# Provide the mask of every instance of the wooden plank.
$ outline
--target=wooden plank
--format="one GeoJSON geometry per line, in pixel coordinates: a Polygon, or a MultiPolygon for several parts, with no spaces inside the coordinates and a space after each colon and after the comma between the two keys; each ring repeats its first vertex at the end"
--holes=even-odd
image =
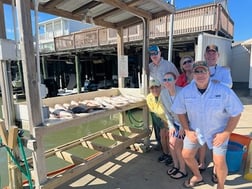
{"type": "Polygon", "coordinates": [[[8,136],[4,121],[0,119],[0,136],[2,140],[2,143],[7,146],[8,144],[8,136]]]}
{"type": "Polygon", "coordinates": [[[9,129],[8,142],[8,147],[12,149],[14,149],[17,145],[18,128],[18,127],[13,126],[9,129]]]}
{"type": "Polygon", "coordinates": [[[118,89],[114,88],[115,89],[101,90],[100,90],[92,92],[78,94],[66,96],[58,97],[49,98],[43,99],[43,104],[49,106],[54,106],[56,104],[70,103],[73,99],[78,102],[78,101],[94,99],[94,97],[111,96],[118,95],[119,93],[118,89]]]}
{"type": "Polygon", "coordinates": [[[19,28],[20,44],[22,61],[23,75],[25,87],[26,100],[27,104],[29,118],[30,118],[29,122],[30,126],[30,135],[37,140],[37,149],[32,152],[34,172],[34,178],[36,187],[38,188],[40,184],[46,181],[46,166],[45,162],[43,140],[41,134],[35,132],[34,127],[42,125],[43,120],[41,110],[41,101],[39,92],[39,88],[38,77],[40,74],[37,69],[37,65],[35,62],[34,49],[31,19],[30,0],[23,0],[21,1],[16,1],[16,5],[18,22],[19,28]]]}
{"type": "Polygon", "coordinates": [[[45,184],[41,186],[41,189],[49,189],[54,188],[64,183],[81,174],[87,170],[91,168],[113,156],[125,150],[126,148],[140,139],[145,137],[148,136],[148,132],[144,131],[144,132],[139,134],[139,135],[134,138],[130,139],[127,141],[116,146],[110,150],[105,152],[104,153],[85,163],[80,164],[71,169],[67,170],[66,172],[62,174],[58,177],[48,178],[47,182],[43,183],[45,184]]]}
{"type": "Polygon", "coordinates": [[[63,160],[64,160],[72,164],[78,164],[88,162],[82,158],[75,156],[73,154],[63,151],[57,151],[56,154],[57,157],[62,159],[63,160]]]}
{"type": "Polygon", "coordinates": [[[146,102],[144,101],[140,101],[140,102],[132,104],[129,104],[119,109],[114,109],[103,111],[99,111],[93,112],[89,114],[85,114],[85,116],[77,116],[73,118],[69,119],[67,119],[53,120],[55,121],[49,120],[48,123],[44,123],[48,126],[41,127],[37,127],[35,128],[36,132],[40,132],[43,135],[53,132],[58,131],[61,129],[69,128],[78,125],[99,119],[99,118],[103,118],[110,115],[119,113],[130,109],[139,108],[146,106],[146,102]]]}
{"type": "Polygon", "coordinates": [[[0,38],[5,39],[6,39],[6,32],[5,27],[4,12],[3,4],[0,0],[0,38]]]}
{"type": "Polygon", "coordinates": [[[132,133],[142,133],[143,132],[142,129],[139,129],[127,126],[122,126],[118,129],[121,131],[132,133]]]}
{"type": "Polygon", "coordinates": [[[84,141],[82,144],[83,146],[88,148],[94,150],[98,151],[103,152],[111,150],[111,148],[109,147],[104,146],[99,144],[97,144],[91,141],[84,141]]]}
{"type": "Polygon", "coordinates": [[[105,139],[106,138],[112,140],[123,142],[129,139],[128,137],[117,135],[113,133],[109,132],[107,132],[102,135],[105,139]]]}

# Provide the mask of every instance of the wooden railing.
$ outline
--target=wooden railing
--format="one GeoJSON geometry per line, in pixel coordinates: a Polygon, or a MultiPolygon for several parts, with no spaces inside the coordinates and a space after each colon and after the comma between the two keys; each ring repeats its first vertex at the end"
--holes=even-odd
{"type": "MultiPolygon", "coordinates": [[[[233,36],[233,31],[234,23],[225,10],[221,5],[210,4],[208,5],[177,11],[174,17],[174,26],[173,33],[174,37],[181,35],[203,32],[220,32],[227,37],[232,38],[233,36]]],[[[58,51],[74,49],[90,47],[108,45],[112,44],[116,44],[117,38],[116,34],[116,30],[112,29],[99,27],[94,28],[85,30],[70,35],[58,37],[54,37],[55,46],[55,50],[58,51]]],[[[149,35],[150,38],[160,38],[169,36],[169,24],[170,16],[165,16],[153,20],[150,22],[149,35]]],[[[142,24],[138,24],[124,29],[124,42],[129,42],[141,40],[143,39],[143,28],[142,24]]]]}

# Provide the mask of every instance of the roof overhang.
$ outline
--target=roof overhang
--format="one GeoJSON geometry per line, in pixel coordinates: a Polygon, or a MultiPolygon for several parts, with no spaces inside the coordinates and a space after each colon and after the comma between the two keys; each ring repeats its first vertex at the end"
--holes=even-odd
{"type": "MultiPolygon", "coordinates": [[[[129,26],[134,25],[141,22],[143,18],[151,20],[168,14],[175,13],[175,9],[174,6],[162,0],[40,0],[39,7],[39,11],[42,12],[75,20],[82,21],[93,24],[116,29],[129,26]]],[[[12,0],[0,0],[1,1],[6,4],[11,4],[12,0]]],[[[31,0],[31,8],[35,7],[34,6],[31,0]]]]}

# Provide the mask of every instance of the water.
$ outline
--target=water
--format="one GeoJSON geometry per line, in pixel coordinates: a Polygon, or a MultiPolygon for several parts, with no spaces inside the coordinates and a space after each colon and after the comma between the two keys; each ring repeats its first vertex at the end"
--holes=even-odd
{"type": "MultiPolygon", "coordinates": [[[[50,149],[63,144],[82,137],[93,133],[119,123],[119,114],[115,114],[102,119],[87,123],[74,127],[69,128],[55,132],[44,137],[44,141],[45,149],[50,149]]],[[[0,169],[1,167],[0,174],[0,188],[8,185],[8,181],[7,158],[7,152],[4,148],[0,148],[0,169]]],[[[65,166],[69,165],[68,163],[55,157],[51,157],[46,159],[46,164],[48,172],[58,169],[65,166]]],[[[66,150],[70,153],[76,154],[82,157],[87,157],[93,153],[92,149],[91,151],[85,149],[85,153],[81,148],[82,147],[77,147],[70,150],[66,150]]],[[[111,141],[107,141],[98,137],[97,142],[110,145],[111,141]]],[[[135,111],[134,114],[138,120],[141,120],[141,111],[135,111]]],[[[30,151],[26,150],[27,157],[29,157],[31,153],[30,151]]],[[[130,125],[128,118],[126,120],[126,125],[130,125]]],[[[24,135],[28,135],[27,131],[24,135]]],[[[1,103],[1,98],[0,101],[1,103]]]]}

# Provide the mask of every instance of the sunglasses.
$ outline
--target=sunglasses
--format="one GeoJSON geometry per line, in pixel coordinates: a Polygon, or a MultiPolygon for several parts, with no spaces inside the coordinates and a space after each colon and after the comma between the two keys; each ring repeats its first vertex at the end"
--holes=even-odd
{"type": "Polygon", "coordinates": [[[174,78],[172,77],[168,78],[164,78],[163,81],[164,82],[170,82],[174,81],[174,78]]]}
{"type": "Polygon", "coordinates": [[[188,64],[192,63],[192,60],[187,60],[183,62],[183,65],[187,64],[188,62],[188,64]]]}
{"type": "Polygon", "coordinates": [[[192,72],[197,75],[200,74],[205,74],[209,71],[205,70],[196,70],[192,72]]]}
{"type": "Polygon", "coordinates": [[[151,55],[149,56],[154,56],[158,55],[159,52],[158,51],[154,51],[149,53],[151,55]]]}

